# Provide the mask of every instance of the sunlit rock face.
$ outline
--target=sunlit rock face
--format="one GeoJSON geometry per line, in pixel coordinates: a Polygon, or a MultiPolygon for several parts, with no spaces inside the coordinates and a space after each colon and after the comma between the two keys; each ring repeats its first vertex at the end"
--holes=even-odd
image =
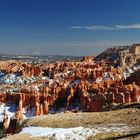
{"type": "Polygon", "coordinates": [[[134,44],[130,46],[116,46],[112,48],[108,48],[108,49],[96,57],[95,59],[99,61],[104,60],[110,61],[110,64],[114,65],[115,67],[120,66],[126,68],[128,66],[130,67],[137,63],[140,59],[140,44],[134,44]]]}
{"type": "Polygon", "coordinates": [[[61,61],[53,63],[49,63],[35,64],[26,62],[18,61],[0,61],[0,100],[3,109],[0,112],[1,120],[3,121],[3,125],[5,129],[7,129],[10,134],[13,124],[23,119],[34,116],[46,115],[50,113],[54,113],[63,112],[68,110],[78,112],[76,111],[81,111],[98,112],[103,110],[103,108],[109,106],[113,104],[117,104],[135,102],[140,102],[140,89],[139,80],[140,68],[138,64],[135,64],[139,55],[139,44],[131,46],[125,47],[119,49],[117,48],[113,48],[109,49],[105,52],[94,59],[93,57],[84,57],[83,60],[75,61],[69,61],[67,62],[61,61]],[[135,60],[131,63],[136,65],[127,65],[128,61],[127,58],[123,58],[125,53],[126,55],[134,54],[135,60]],[[123,67],[118,65],[121,59],[124,61],[123,67]],[[108,58],[107,59],[99,60],[99,58],[104,55],[108,58]],[[109,60],[111,56],[116,57],[116,61],[109,60]],[[6,115],[8,116],[6,121],[6,115]],[[116,55],[114,54],[116,51],[116,55]]]}

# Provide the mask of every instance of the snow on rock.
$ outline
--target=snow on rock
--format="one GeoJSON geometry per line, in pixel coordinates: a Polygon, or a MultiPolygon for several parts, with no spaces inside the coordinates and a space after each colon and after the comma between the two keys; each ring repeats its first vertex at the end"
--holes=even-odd
{"type": "MultiPolygon", "coordinates": [[[[10,121],[10,118],[14,118],[15,117],[15,113],[17,109],[17,106],[14,104],[6,104],[2,103],[1,105],[0,103],[0,122],[2,122],[4,117],[4,113],[5,111],[8,118],[8,125],[10,121]]],[[[27,107],[23,108],[23,115],[24,119],[27,118],[29,118],[35,116],[35,108],[32,108],[32,109],[28,111],[27,107]]]]}
{"type": "Polygon", "coordinates": [[[74,85],[79,83],[81,81],[79,80],[73,80],[70,85],[70,86],[74,86],[74,85]]]}
{"type": "Polygon", "coordinates": [[[24,118],[29,118],[35,116],[35,108],[33,108],[30,110],[28,110],[28,106],[23,108],[23,112],[24,118]]]}
{"type": "Polygon", "coordinates": [[[8,118],[8,122],[7,122],[9,125],[10,119],[12,116],[13,118],[15,114],[16,106],[14,104],[10,104],[4,105],[6,104],[1,104],[0,107],[0,122],[2,122],[4,117],[3,113],[4,113],[5,110],[6,112],[6,114],[8,118]]]}
{"type": "Polygon", "coordinates": [[[124,132],[129,131],[129,130],[126,125],[122,124],[113,124],[109,125],[105,127],[84,128],[84,127],[67,128],[57,128],[41,127],[29,127],[23,128],[23,130],[19,133],[21,134],[25,134],[23,133],[29,134],[33,137],[40,137],[44,136],[46,137],[53,138],[55,140],[84,140],[88,137],[92,135],[93,136],[94,136],[99,133],[114,132],[124,132]]]}
{"type": "Polygon", "coordinates": [[[38,78],[33,76],[28,78],[27,78],[19,76],[18,74],[11,74],[7,73],[7,74],[0,72],[0,84],[23,84],[27,83],[27,84],[35,82],[37,79],[38,78]]]}
{"type": "Polygon", "coordinates": [[[98,83],[98,84],[102,81],[102,77],[100,77],[96,79],[96,83],[98,83]]]}
{"type": "Polygon", "coordinates": [[[132,72],[133,73],[139,69],[140,69],[140,65],[135,66],[130,68],[128,66],[125,71],[123,73],[123,78],[126,79],[131,76],[132,72]]]}

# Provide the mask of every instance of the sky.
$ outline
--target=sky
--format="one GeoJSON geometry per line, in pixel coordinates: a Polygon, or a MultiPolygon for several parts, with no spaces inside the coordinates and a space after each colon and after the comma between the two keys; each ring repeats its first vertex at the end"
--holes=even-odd
{"type": "Polygon", "coordinates": [[[140,0],[1,0],[0,3],[0,53],[12,54],[51,55],[71,55],[75,56],[92,55],[96,55],[107,48],[113,46],[120,45],[124,45],[136,43],[140,43],[140,0]]]}

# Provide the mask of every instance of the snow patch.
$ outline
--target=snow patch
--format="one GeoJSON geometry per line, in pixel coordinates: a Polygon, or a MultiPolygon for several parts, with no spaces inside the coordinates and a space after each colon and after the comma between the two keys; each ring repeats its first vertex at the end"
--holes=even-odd
{"type": "Polygon", "coordinates": [[[22,132],[20,132],[20,134],[24,134],[24,133],[32,135],[30,136],[32,137],[44,137],[44,136],[49,138],[53,138],[55,140],[84,140],[88,137],[92,135],[93,136],[94,136],[99,133],[114,132],[124,132],[129,131],[129,130],[126,125],[120,124],[112,124],[110,125],[109,125],[105,127],[84,128],[84,127],[67,128],[57,128],[41,127],[29,127],[23,128],[22,132]]]}
{"type": "Polygon", "coordinates": [[[13,104],[6,104],[8,105],[4,104],[1,104],[0,107],[0,122],[2,122],[4,117],[3,113],[4,115],[4,111],[5,111],[8,118],[8,122],[7,122],[9,125],[10,119],[12,116],[13,118],[15,114],[16,106],[13,104]]]}
{"type": "MultiPolygon", "coordinates": [[[[6,104],[2,103],[1,105],[0,103],[0,122],[3,122],[4,117],[4,113],[5,111],[8,118],[8,123],[7,121],[8,125],[10,121],[10,118],[14,118],[15,117],[15,113],[17,109],[17,106],[14,104],[6,104]]],[[[35,108],[33,108],[29,110],[28,111],[28,107],[24,107],[23,110],[23,115],[24,119],[27,118],[29,118],[35,116],[35,108]]]]}

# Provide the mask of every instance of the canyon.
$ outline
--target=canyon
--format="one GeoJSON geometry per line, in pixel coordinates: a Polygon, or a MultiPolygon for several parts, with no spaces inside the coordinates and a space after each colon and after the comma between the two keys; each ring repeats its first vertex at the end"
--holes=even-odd
{"type": "Polygon", "coordinates": [[[131,46],[126,46],[109,48],[98,56],[86,56],[82,59],[76,60],[59,61],[48,63],[39,63],[35,64],[27,61],[11,60],[5,60],[0,61],[0,119],[2,122],[2,126],[6,133],[7,134],[16,134],[16,128],[17,123],[23,120],[34,116],[38,116],[54,114],[62,112],[72,112],[76,113],[81,112],[100,112],[104,111],[109,110],[111,106],[116,106],[122,104],[136,103],[140,103],[140,44],[134,44],[131,46]]]}

